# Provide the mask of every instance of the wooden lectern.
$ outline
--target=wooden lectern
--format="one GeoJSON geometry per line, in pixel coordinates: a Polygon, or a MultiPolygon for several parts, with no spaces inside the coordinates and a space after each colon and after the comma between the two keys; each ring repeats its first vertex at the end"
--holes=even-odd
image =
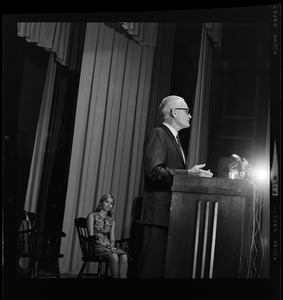
{"type": "Polygon", "coordinates": [[[240,179],[218,178],[191,177],[187,175],[175,175],[172,190],[172,196],[165,273],[165,278],[248,278],[251,265],[251,255],[254,233],[256,229],[255,220],[255,192],[256,186],[245,180],[240,179]]]}

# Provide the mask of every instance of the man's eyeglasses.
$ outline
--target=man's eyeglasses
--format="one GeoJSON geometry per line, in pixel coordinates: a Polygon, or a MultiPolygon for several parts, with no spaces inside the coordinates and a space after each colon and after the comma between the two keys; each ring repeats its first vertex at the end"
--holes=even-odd
{"type": "Polygon", "coordinates": [[[187,115],[190,115],[189,110],[190,109],[184,108],[173,108],[176,110],[181,110],[185,111],[187,115]]]}

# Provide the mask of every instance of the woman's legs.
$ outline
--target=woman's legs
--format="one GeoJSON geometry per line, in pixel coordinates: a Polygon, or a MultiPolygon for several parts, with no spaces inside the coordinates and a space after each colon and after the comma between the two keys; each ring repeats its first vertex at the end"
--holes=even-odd
{"type": "Polygon", "coordinates": [[[113,253],[107,256],[108,260],[109,258],[110,270],[113,278],[118,278],[119,276],[119,259],[117,254],[115,253],[113,253]]]}
{"type": "Polygon", "coordinates": [[[128,262],[128,258],[126,254],[123,254],[119,256],[119,278],[127,278],[128,262]]]}
{"type": "Polygon", "coordinates": [[[126,254],[123,254],[118,257],[119,256],[115,253],[113,253],[107,256],[107,257],[109,260],[110,270],[113,278],[127,278],[128,262],[128,258],[126,254]]]}

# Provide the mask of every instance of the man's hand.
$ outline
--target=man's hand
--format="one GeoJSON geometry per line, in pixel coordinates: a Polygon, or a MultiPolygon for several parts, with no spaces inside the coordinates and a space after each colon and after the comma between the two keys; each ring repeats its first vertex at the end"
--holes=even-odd
{"type": "Polygon", "coordinates": [[[209,170],[202,170],[203,166],[204,168],[206,164],[198,164],[200,165],[196,165],[192,168],[188,170],[189,175],[203,177],[212,177],[213,175],[213,173],[209,170]]]}

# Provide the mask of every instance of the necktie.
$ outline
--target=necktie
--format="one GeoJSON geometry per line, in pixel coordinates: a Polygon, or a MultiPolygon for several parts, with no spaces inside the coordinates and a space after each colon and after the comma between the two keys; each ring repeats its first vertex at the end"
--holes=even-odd
{"type": "Polygon", "coordinates": [[[182,154],[183,159],[185,164],[186,164],[185,156],[181,145],[180,139],[178,133],[176,137],[177,143],[182,154]]]}

